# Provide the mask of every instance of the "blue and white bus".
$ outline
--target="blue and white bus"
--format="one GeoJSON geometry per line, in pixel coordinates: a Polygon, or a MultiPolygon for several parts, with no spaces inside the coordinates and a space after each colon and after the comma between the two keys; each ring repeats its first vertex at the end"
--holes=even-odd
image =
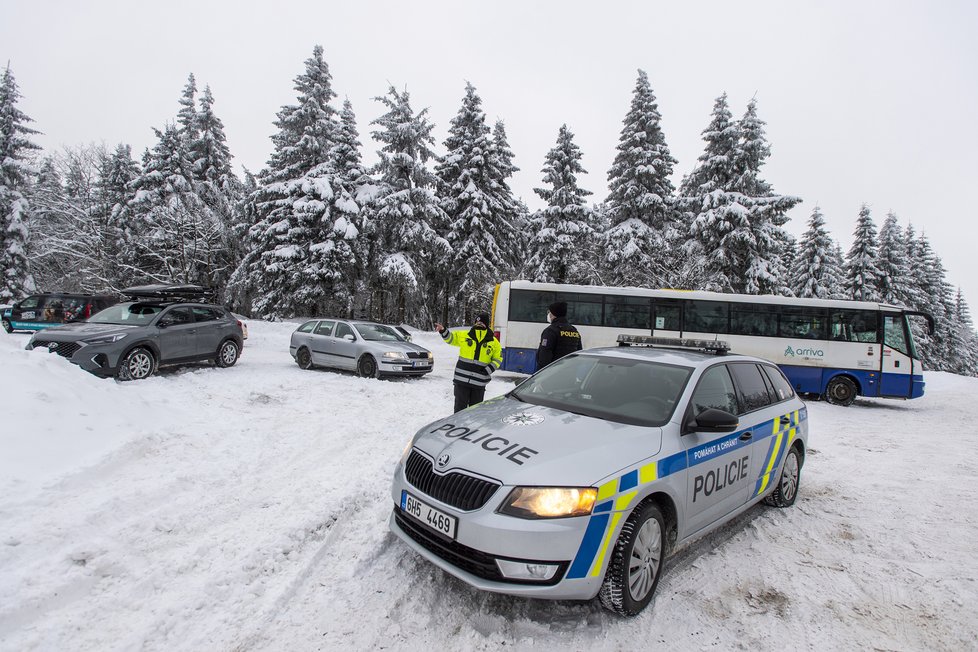
{"type": "Polygon", "coordinates": [[[503,348],[503,370],[530,374],[536,370],[535,355],[550,303],[566,300],[569,320],[580,330],[585,348],[616,345],[619,333],[677,338],[718,339],[726,341],[733,352],[762,357],[779,365],[798,392],[821,395],[832,403],[850,405],[857,395],[909,399],[924,395],[923,367],[916,353],[907,317],[923,317],[934,330],[931,315],[883,303],[727,294],[697,291],[604,287],[508,281],[496,286],[493,301],[493,329],[503,348]]]}

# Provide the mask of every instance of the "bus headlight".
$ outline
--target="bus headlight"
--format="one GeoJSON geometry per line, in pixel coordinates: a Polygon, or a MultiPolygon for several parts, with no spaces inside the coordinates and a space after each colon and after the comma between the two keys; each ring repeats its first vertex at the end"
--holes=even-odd
{"type": "Polygon", "coordinates": [[[533,519],[542,518],[557,518],[590,515],[596,499],[597,488],[525,487],[516,487],[510,493],[499,510],[500,513],[521,518],[533,519]]]}

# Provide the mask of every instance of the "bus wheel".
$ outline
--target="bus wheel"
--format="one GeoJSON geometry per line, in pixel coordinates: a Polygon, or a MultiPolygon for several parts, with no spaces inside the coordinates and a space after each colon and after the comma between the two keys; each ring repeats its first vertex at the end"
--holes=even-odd
{"type": "Polygon", "coordinates": [[[831,404],[843,406],[850,406],[855,400],[857,393],[857,389],[854,382],[850,379],[842,375],[831,380],[828,384],[825,394],[825,400],[831,404]]]}

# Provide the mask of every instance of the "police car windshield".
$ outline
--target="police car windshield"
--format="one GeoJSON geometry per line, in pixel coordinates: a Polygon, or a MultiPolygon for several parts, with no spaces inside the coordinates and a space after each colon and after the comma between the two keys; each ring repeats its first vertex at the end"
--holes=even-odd
{"type": "Polygon", "coordinates": [[[99,312],[88,319],[88,323],[94,323],[141,326],[149,324],[157,314],[163,310],[164,306],[137,302],[131,303],[117,304],[99,312]]]}
{"type": "Polygon", "coordinates": [[[357,331],[364,340],[371,341],[405,341],[403,337],[394,329],[384,325],[376,324],[354,324],[357,331]]]}
{"type": "Polygon", "coordinates": [[[583,354],[577,354],[560,359],[521,384],[509,394],[517,400],[611,421],[642,426],[662,426],[670,420],[684,388],[692,372],[690,368],[640,360],[583,354]]]}

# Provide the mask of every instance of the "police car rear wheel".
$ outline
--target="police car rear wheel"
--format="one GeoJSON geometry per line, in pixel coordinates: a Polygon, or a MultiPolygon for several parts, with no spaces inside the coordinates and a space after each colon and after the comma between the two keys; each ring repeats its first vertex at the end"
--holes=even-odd
{"type": "Polygon", "coordinates": [[[599,596],[600,601],[604,607],[621,615],[632,616],[642,611],[651,601],[660,577],[664,555],[664,517],[655,503],[647,503],[632,513],[623,527],[615,546],[599,596]]]}
{"type": "Polygon", "coordinates": [[[313,368],[311,353],[308,348],[302,347],[297,351],[296,358],[297,365],[306,370],[313,368]]]}
{"type": "Polygon", "coordinates": [[[357,366],[358,375],[369,378],[370,377],[379,378],[379,374],[377,362],[371,355],[365,354],[360,359],[357,366]]]}
{"type": "Polygon", "coordinates": [[[857,388],[851,379],[844,377],[836,377],[831,380],[826,388],[825,399],[831,404],[843,406],[850,406],[854,401],[857,394],[857,388]]]}
{"type": "Polygon", "coordinates": [[[773,506],[780,508],[790,507],[795,503],[798,493],[800,478],[800,469],[801,465],[799,448],[793,446],[787,453],[780,479],[777,485],[765,502],[773,506]]]}

